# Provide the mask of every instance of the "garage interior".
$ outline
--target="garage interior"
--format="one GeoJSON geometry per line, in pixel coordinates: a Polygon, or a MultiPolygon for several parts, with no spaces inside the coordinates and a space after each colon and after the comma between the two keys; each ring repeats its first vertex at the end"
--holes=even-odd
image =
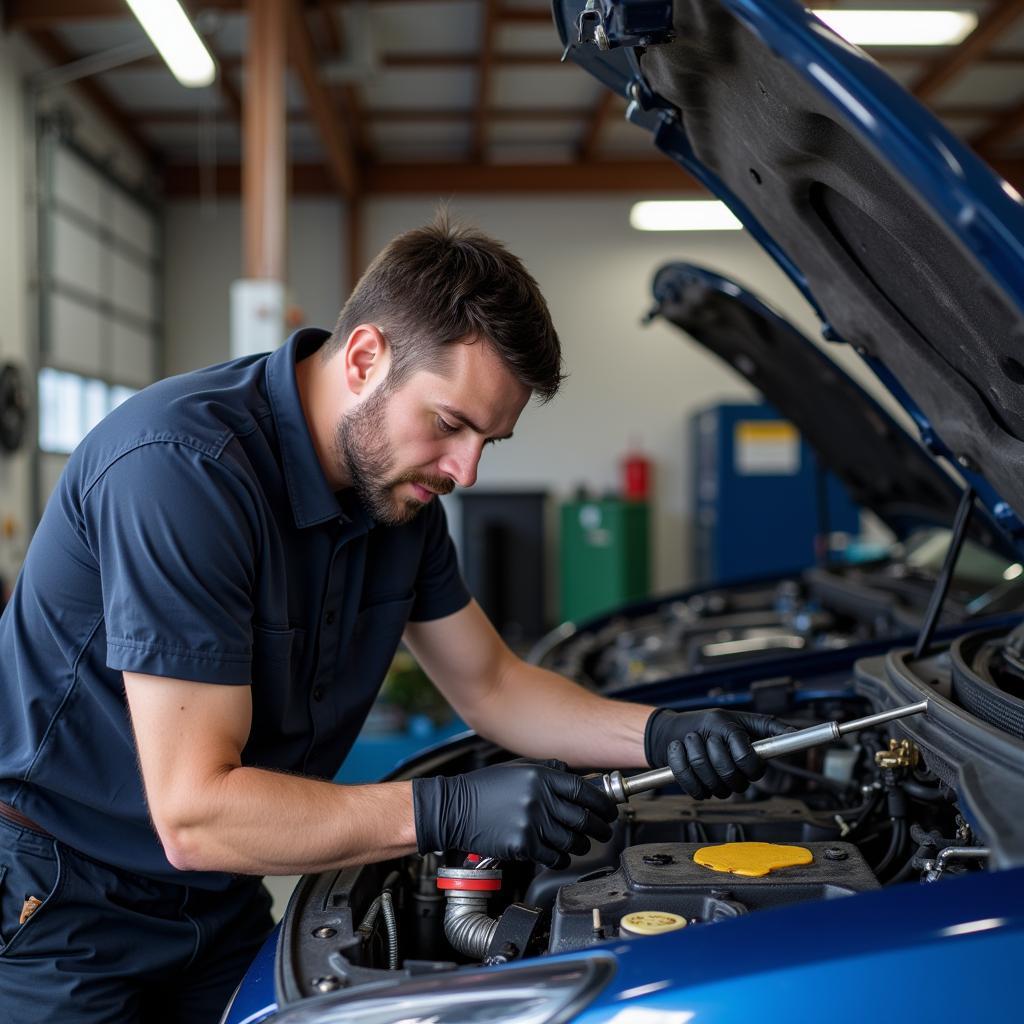
{"type": "MultiPolygon", "coordinates": [[[[743,231],[643,231],[630,226],[630,210],[640,200],[707,200],[709,194],[653,149],[647,134],[624,120],[625,103],[562,57],[549,6],[529,0],[193,0],[182,4],[217,66],[213,83],[189,89],[176,80],[123,0],[4,0],[0,33],[0,313],[0,359],[20,371],[26,416],[21,444],[0,456],[0,577],[9,592],[45,503],[74,445],[108,408],[155,380],[275,346],[299,326],[331,327],[347,294],[373,255],[398,233],[428,221],[440,206],[507,243],[541,284],[561,338],[569,379],[553,404],[528,408],[512,440],[487,451],[474,491],[444,500],[451,531],[480,602],[505,611],[508,639],[524,651],[562,620],[570,588],[593,585],[565,568],[571,524],[602,501],[621,502],[632,472],[641,472],[642,538],[625,522],[616,538],[646,570],[609,599],[636,599],[704,582],[697,543],[694,424],[700,412],[759,401],[751,386],[660,318],[645,324],[656,268],[680,259],[728,274],[817,340],[816,315],[778,267],[743,231]],[[533,523],[535,573],[520,580],[503,551],[510,520],[533,523]]],[[[875,44],[867,52],[1019,191],[1024,191],[1024,1],[960,0],[953,7],[974,16],[962,40],[944,45],[875,44]]],[[[431,705],[416,705],[417,723],[402,741],[402,755],[455,731],[431,705]]],[[[909,422],[852,352],[821,345],[902,422],[909,422]]],[[[382,710],[375,764],[348,780],[371,778],[399,758],[390,733],[407,729],[382,710]]],[[[814,5],[826,10],[935,8],[926,2],[849,2],[814,5]]],[[[885,528],[865,517],[848,533],[884,543],[885,528]]],[[[395,693],[416,671],[406,661],[395,669],[395,693]]],[[[279,899],[285,899],[295,879],[277,879],[279,899]]],[[[608,607],[572,608],[582,617],[608,607]]]]}

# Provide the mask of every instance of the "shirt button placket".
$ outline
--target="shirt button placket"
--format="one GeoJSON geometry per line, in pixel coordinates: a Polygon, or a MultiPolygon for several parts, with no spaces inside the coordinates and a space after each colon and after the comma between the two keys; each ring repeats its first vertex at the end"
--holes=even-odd
{"type": "Polygon", "coordinates": [[[347,560],[345,550],[341,548],[335,550],[329,574],[328,591],[321,615],[321,638],[317,668],[311,696],[315,703],[320,704],[324,702],[327,692],[325,684],[331,676],[331,667],[336,661],[339,642],[340,622],[341,617],[338,610],[343,600],[342,590],[344,578],[344,571],[347,560]]]}

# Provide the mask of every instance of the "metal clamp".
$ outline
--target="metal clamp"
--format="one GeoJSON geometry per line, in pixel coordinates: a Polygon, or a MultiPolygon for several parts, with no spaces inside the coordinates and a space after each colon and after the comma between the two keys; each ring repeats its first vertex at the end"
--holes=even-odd
{"type": "Polygon", "coordinates": [[[605,24],[605,15],[598,5],[598,0],[587,0],[585,8],[578,16],[576,26],[576,40],[568,45],[562,57],[563,62],[572,45],[583,43],[591,38],[600,50],[605,51],[611,48],[605,24]],[[585,39],[584,35],[589,20],[593,22],[592,31],[585,39]]]}

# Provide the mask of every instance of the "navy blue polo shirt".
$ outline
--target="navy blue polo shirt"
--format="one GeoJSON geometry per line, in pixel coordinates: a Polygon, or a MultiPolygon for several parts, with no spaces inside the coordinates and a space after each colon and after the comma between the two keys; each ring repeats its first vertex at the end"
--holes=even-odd
{"type": "Polygon", "coordinates": [[[469,602],[440,503],[434,499],[413,521],[397,527],[375,524],[351,490],[332,492],[316,456],[302,410],[295,378],[295,362],[319,348],[328,332],[306,328],[270,355],[247,357],[159,382],[125,402],[94,429],[73,453],[47,506],[0,626],[0,797],[81,852],[137,873],[212,888],[226,887],[228,874],[175,871],[167,861],[148,816],[125,698],[122,670],[217,684],[252,686],[253,719],[242,763],[330,779],[352,745],[381,683],[407,621],[447,617],[469,602]]]}

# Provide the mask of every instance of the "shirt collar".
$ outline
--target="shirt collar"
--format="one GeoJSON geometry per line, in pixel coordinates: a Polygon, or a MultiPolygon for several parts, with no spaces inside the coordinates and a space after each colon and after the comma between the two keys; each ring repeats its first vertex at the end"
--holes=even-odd
{"type": "Polygon", "coordinates": [[[284,475],[296,526],[301,529],[335,519],[349,521],[338,498],[331,489],[315,451],[298,392],[295,369],[296,362],[319,348],[331,336],[328,331],[317,328],[304,328],[293,333],[284,345],[270,354],[266,364],[266,386],[281,451],[284,475]]]}

